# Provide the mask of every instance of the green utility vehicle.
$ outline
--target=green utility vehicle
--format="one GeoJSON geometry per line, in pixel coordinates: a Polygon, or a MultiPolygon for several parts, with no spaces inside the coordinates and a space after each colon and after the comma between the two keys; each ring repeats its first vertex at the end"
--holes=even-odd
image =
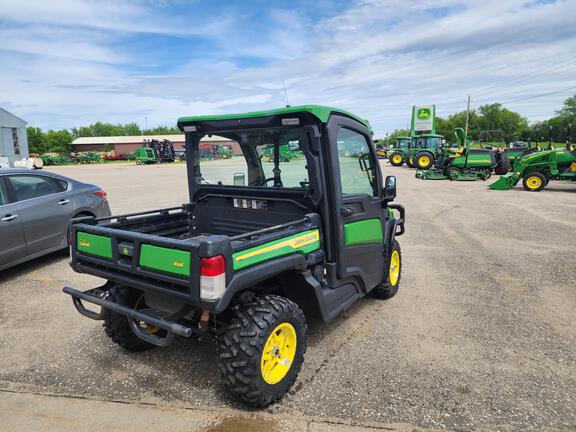
{"type": "Polygon", "coordinates": [[[515,162],[512,171],[500,177],[497,181],[490,185],[490,188],[496,190],[507,190],[512,188],[522,179],[524,190],[536,192],[542,190],[551,180],[576,181],[576,151],[569,139],[566,148],[562,149],[553,149],[536,152],[519,157],[515,162]]]}
{"type": "Polygon", "coordinates": [[[430,169],[434,164],[437,158],[440,156],[443,145],[444,138],[442,135],[432,134],[424,134],[414,138],[414,147],[409,149],[407,155],[407,159],[411,166],[421,170],[430,169]]]}
{"type": "MultiPolygon", "coordinates": [[[[286,144],[279,147],[278,156],[279,154],[280,161],[284,162],[288,162],[296,157],[296,153],[290,149],[290,144],[286,144]]],[[[274,156],[275,154],[274,149],[274,145],[269,145],[262,150],[262,157],[264,161],[269,162],[274,162],[274,156]]]]}
{"type": "Polygon", "coordinates": [[[403,136],[399,136],[395,144],[389,151],[389,160],[391,165],[396,166],[400,166],[404,164],[406,160],[406,155],[408,148],[412,145],[413,141],[413,137],[403,136]]]}
{"type": "Polygon", "coordinates": [[[471,148],[471,142],[468,137],[463,128],[455,128],[453,132],[456,138],[457,148],[453,147],[443,147],[440,156],[437,160],[433,169],[427,170],[418,170],[415,177],[427,180],[441,180],[445,179],[462,181],[465,180],[484,180],[489,179],[493,170],[499,166],[497,162],[494,150],[490,149],[471,148]]]}
{"type": "Polygon", "coordinates": [[[234,396],[250,405],[262,407],[281,399],[296,381],[306,350],[306,314],[318,313],[326,323],[367,294],[386,299],[397,294],[401,276],[401,255],[397,237],[404,233],[404,206],[392,203],[396,195],[396,177],[388,176],[384,181],[371,138],[370,123],[340,109],[311,105],[243,114],[179,118],[178,125],[185,134],[189,196],[189,202],[179,207],[106,218],[85,217],[73,220],[70,229],[71,267],[76,271],[107,279],[104,285],[86,291],[65,287],[79,313],[104,323],[105,332],[114,342],[129,351],[143,351],[170,344],[178,336],[184,338],[209,333],[217,342],[218,365],[224,383],[234,396]],[[201,138],[212,133],[238,142],[246,166],[233,173],[213,161],[201,160],[198,149],[201,138]],[[285,164],[280,157],[281,148],[291,141],[303,157],[285,164]],[[273,146],[274,164],[263,163],[260,156],[263,148],[273,146]],[[342,148],[362,147],[362,157],[343,156],[342,148]],[[86,302],[100,307],[100,311],[85,308],[86,302]]]}
{"type": "Polygon", "coordinates": [[[153,149],[149,147],[142,147],[137,150],[134,153],[136,164],[149,164],[156,163],[157,161],[153,149]]]}

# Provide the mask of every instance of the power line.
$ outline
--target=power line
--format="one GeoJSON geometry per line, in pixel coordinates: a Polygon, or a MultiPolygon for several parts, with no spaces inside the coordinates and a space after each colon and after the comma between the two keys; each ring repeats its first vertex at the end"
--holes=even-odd
{"type": "Polygon", "coordinates": [[[502,103],[512,103],[530,99],[533,99],[553,94],[555,94],[570,90],[576,89],[576,86],[572,87],[571,87],[551,92],[526,97],[517,99],[514,100],[501,102],[502,103]]]}

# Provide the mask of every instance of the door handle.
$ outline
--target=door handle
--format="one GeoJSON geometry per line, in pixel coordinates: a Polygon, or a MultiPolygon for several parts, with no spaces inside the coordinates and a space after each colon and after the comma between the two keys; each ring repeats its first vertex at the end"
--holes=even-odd
{"type": "Polygon", "coordinates": [[[5,221],[8,222],[13,220],[17,218],[19,216],[17,215],[11,215],[9,214],[4,217],[0,219],[1,221],[5,221]]]}
{"type": "Polygon", "coordinates": [[[342,207],[341,210],[341,214],[344,216],[350,216],[354,213],[354,209],[351,207],[342,207]]]}
{"type": "Polygon", "coordinates": [[[65,205],[69,203],[71,201],[67,199],[65,200],[63,199],[61,200],[56,204],[61,205],[65,205]]]}

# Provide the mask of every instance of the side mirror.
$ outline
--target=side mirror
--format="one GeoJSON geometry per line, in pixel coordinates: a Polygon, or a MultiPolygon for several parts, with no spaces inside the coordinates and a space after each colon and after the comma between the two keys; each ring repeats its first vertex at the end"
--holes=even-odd
{"type": "Polygon", "coordinates": [[[397,191],[396,190],[396,185],[397,181],[395,176],[387,176],[385,180],[385,185],[383,189],[383,199],[387,201],[392,201],[395,199],[397,191]]]}
{"type": "Polygon", "coordinates": [[[242,172],[235,172],[233,178],[233,185],[238,186],[245,186],[245,174],[242,172]]]}

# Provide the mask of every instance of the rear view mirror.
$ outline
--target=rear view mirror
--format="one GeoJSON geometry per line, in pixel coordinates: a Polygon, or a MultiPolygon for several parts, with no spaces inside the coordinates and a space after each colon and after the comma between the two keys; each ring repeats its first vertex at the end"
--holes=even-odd
{"type": "Polygon", "coordinates": [[[394,176],[387,176],[385,181],[385,185],[383,189],[383,198],[387,201],[391,201],[395,199],[396,195],[396,177],[394,176]]]}
{"type": "Polygon", "coordinates": [[[233,178],[233,185],[238,186],[245,186],[245,174],[242,172],[235,172],[233,178]]]}

